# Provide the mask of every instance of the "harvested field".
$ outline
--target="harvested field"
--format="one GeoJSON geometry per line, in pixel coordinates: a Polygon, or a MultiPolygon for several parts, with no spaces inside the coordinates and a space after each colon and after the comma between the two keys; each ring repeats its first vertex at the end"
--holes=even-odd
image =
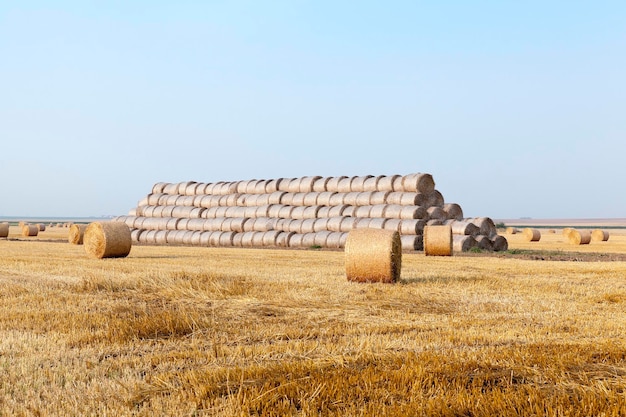
{"type": "Polygon", "coordinates": [[[0,240],[0,361],[3,366],[3,383],[0,387],[0,415],[99,415],[138,416],[165,415],[260,416],[497,415],[623,415],[626,411],[626,347],[623,342],[626,325],[626,232],[613,230],[608,241],[573,247],[561,233],[544,235],[540,242],[526,242],[521,233],[509,237],[509,251],[497,253],[466,253],[449,257],[428,257],[421,253],[403,253],[401,277],[397,284],[348,282],[342,250],[260,249],[134,245],[127,258],[91,259],[82,247],[67,243],[68,228],[49,227],[35,237],[22,237],[20,228],[12,226],[7,240],[0,240]]]}

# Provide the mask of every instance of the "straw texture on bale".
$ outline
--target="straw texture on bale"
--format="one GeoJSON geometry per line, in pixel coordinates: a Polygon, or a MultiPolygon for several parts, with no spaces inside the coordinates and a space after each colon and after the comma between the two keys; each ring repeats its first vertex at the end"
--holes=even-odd
{"type": "Polygon", "coordinates": [[[347,280],[355,282],[377,282],[392,283],[398,281],[401,275],[402,245],[399,233],[393,231],[373,229],[358,229],[349,232],[345,245],[345,263],[347,280]]]}
{"type": "Polygon", "coordinates": [[[492,251],[493,249],[492,241],[487,236],[483,235],[479,235],[475,237],[477,247],[483,250],[492,251]]]}
{"type": "Polygon", "coordinates": [[[608,241],[609,239],[609,232],[605,230],[598,229],[594,229],[591,233],[591,240],[594,241],[608,241]]]}
{"type": "Polygon", "coordinates": [[[458,234],[453,236],[453,252],[468,252],[477,245],[476,239],[470,235],[462,235],[458,234]]]}
{"type": "Polygon", "coordinates": [[[94,222],[89,224],[85,230],[83,241],[85,249],[88,255],[99,259],[108,258],[126,257],[130,252],[132,245],[132,240],[130,230],[125,223],[117,222],[94,222]]]}
{"type": "Polygon", "coordinates": [[[506,233],[509,234],[515,234],[517,233],[517,229],[514,227],[507,227],[506,229],[506,233]]]}
{"type": "Polygon", "coordinates": [[[522,233],[523,233],[525,239],[529,242],[535,242],[539,241],[541,237],[541,233],[538,229],[530,228],[525,228],[522,233]]]}
{"type": "Polygon", "coordinates": [[[9,234],[9,228],[10,230],[9,223],[0,223],[0,238],[7,238],[9,234]]]}
{"type": "Polygon", "coordinates": [[[448,223],[451,226],[453,235],[468,235],[475,236],[480,234],[480,228],[473,223],[466,221],[452,221],[448,223]]]}
{"type": "Polygon", "coordinates": [[[450,225],[432,225],[424,227],[424,251],[426,256],[451,256],[453,253],[453,249],[452,230],[450,225]]]}
{"type": "Polygon", "coordinates": [[[423,250],[423,238],[420,234],[419,236],[413,235],[401,235],[401,242],[402,250],[407,251],[419,251],[423,250]]]}
{"type": "Polygon", "coordinates": [[[507,251],[508,249],[508,242],[506,238],[504,236],[500,235],[496,235],[491,241],[492,243],[492,247],[493,251],[499,252],[500,251],[507,251]]]}
{"type": "Polygon", "coordinates": [[[569,242],[574,245],[580,245],[589,244],[591,241],[591,232],[587,230],[573,230],[569,233],[568,238],[569,242]]]}
{"type": "Polygon", "coordinates": [[[448,219],[458,220],[462,220],[463,218],[463,211],[460,205],[455,203],[448,203],[443,205],[443,210],[444,210],[446,214],[448,219]]]}
{"type": "Polygon", "coordinates": [[[68,242],[72,244],[81,245],[83,244],[83,239],[85,230],[88,226],[85,224],[73,224],[69,229],[68,242]]]}
{"type": "Polygon", "coordinates": [[[26,224],[22,226],[22,235],[26,237],[32,237],[37,236],[39,231],[39,227],[37,225],[33,224],[26,224]]]}
{"type": "Polygon", "coordinates": [[[435,184],[432,175],[423,173],[416,173],[414,174],[405,175],[402,180],[402,186],[405,191],[415,191],[423,193],[428,193],[432,192],[435,188],[435,184]]]}

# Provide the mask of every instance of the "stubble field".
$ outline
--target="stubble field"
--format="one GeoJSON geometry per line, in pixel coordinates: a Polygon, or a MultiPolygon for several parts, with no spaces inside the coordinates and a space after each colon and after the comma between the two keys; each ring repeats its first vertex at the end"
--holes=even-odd
{"type": "Polygon", "coordinates": [[[508,235],[510,252],[503,254],[471,254],[449,257],[426,257],[421,253],[403,254],[401,281],[396,284],[356,284],[345,280],[343,251],[134,246],[128,258],[99,260],[88,258],[81,246],[67,244],[67,229],[53,227],[34,238],[20,237],[14,227],[8,241],[0,238],[0,415],[113,416],[195,415],[200,416],[365,416],[626,415],[626,260],[626,233],[612,230],[609,241],[573,247],[559,233],[544,233],[541,242],[527,243],[521,235],[508,235]]]}

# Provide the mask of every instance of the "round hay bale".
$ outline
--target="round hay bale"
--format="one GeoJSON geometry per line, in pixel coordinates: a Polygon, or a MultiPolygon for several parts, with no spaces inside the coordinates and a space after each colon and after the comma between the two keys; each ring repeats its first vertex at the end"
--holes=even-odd
{"type": "Polygon", "coordinates": [[[318,246],[323,248],[327,247],[327,242],[328,236],[332,233],[329,231],[322,231],[318,232],[314,232],[314,246],[318,246]]]}
{"type": "Polygon", "coordinates": [[[473,223],[468,221],[460,221],[454,220],[445,223],[451,225],[453,235],[465,235],[476,236],[480,234],[480,228],[473,223]]]}
{"type": "Polygon", "coordinates": [[[356,192],[361,192],[365,191],[365,183],[368,179],[374,177],[371,175],[368,175],[364,176],[357,176],[353,177],[351,184],[351,191],[356,192]]]}
{"type": "Polygon", "coordinates": [[[194,196],[178,196],[174,205],[179,206],[193,207],[195,198],[194,196]]]}
{"type": "Polygon", "coordinates": [[[152,188],[152,193],[163,193],[164,188],[165,188],[168,183],[162,182],[158,182],[154,184],[152,188]]]}
{"type": "Polygon", "coordinates": [[[245,233],[235,233],[233,237],[233,246],[236,247],[243,247],[242,239],[244,234],[245,233]]]}
{"type": "Polygon", "coordinates": [[[315,241],[315,233],[304,233],[302,238],[302,247],[307,248],[312,248],[316,246],[315,241]]]}
{"type": "Polygon", "coordinates": [[[443,225],[443,222],[441,220],[437,219],[431,219],[426,222],[426,225],[431,226],[438,226],[443,225]]]}
{"type": "Polygon", "coordinates": [[[321,208],[321,206],[307,206],[309,207],[305,207],[304,214],[303,212],[304,219],[315,219],[318,217],[318,213],[321,208]]]}
{"type": "Polygon", "coordinates": [[[173,195],[177,195],[178,193],[178,188],[179,184],[177,183],[168,183],[163,187],[163,191],[161,191],[165,194],[173,195]]]}
{"type": "Polygon", "coordinates": [[[138,206],[145,205],[160,205],[159,201],[162,199],[166,199],[167,195],[161,193],[157,194],[152,193],[154,194],[150,194],[143,199],[138,203],[138,206]]]}
{"type": "Polygon", "coordinates": [[[401,235],[401,242],[403,251],[419,251],[423,250],[423,239],[421,235],[417,236],[418,235],[401,235]]]}
{"type": "Polygon", "coordinates": [[[402,176],[398,176],[398,177],[394,179],[393,184],[393,190],[391,191],[398,192],[403,192],[404,190],[402,183],[403,182],[403,178],[402,176]]]}
{"type": "Polygon", "coordinates": [[[343,208],[342,215],[345,216],[356,217],[355,214],[356,208],[355,206],[347,205],[343,208]]]}
{"type": "Polygon", "coordinates": [[[455,203],[448,203],[443,205],[443,210],[444,210],[446,214],[448,219],[458,220],[462,220],[463,218],[463,211],[460,205],[455,203]]]}
{"type": "Polygon", "coordinates": [[[318,218],[328,218],[330,213],[331,207],[327,206],[321,206],[319,211],[318,212],[318,218]]]}
{"type": "Polygon", "coordinates": [[[497,235],[491,240],[493,251],[499,252],[502,251],[507,251],[508,249],[508,242],[506,238],[505,237],[500,235],[497,235]]]}
{"type": "Polygon", "coordinates": [[[9,223],[3,222],[4,223],[0,223],[0,238],[7,238],[9,234],[9,230],[10,228],[9,223]]]}
{"type": "Polygon", "coordinates": [[[390,193],[389,191],[375,191],[370,194],[370,198],[369,203],[371,205],[382,205],[387,204],[387,200],[390,193]]]}
{"type": "Polygon", "coordinates": [[[354,227],[355,229],[359,229],[368,228],[370,224],[372,219],[368,218],[356,218],[355,220],[354,227]]]}
{"type": "Polygon", "coordinates": [[[384,229],[384,226],[387,221],[387,219],[383,218],[370,218],[369,227],[369,228],[380,229],[384,229]]]}
{"type": "Polygon", "coordinates": [[[525,228],[522,233],[523,233],[525,240],[529,242],[535,242],[539,241],[541,237],[541,233],[538,229],[530,228],[525,228]]]}
{"type": "Polygon", "coordinates": [[[326,242],[326,247],[332,249],[338,249],[342,247],[342,236],[345,234],[338,232],[331,232],[327,235],[326,242]]]}
{"type": "Polygon", "coordinates": [[[218,240],[219,246],[222,247],[232,247],[233,245],[233,241],[235,234],[235,232],[225,231],[221,232],[219,232],[220,234],[218,240]]]}
{"type": "Polygon", "coordinates": [[[315,223],[316,219],[304,219],[301,224],[300,231],[300,233],[306,234],[307,233],[315,233],[315,223]]]}
{"type": "Polygon", "coordinates": [[[598,229],[594,229],[591,233],[591,240],[594,241],[601,241],[599,242],[608,241],[609,239],[609,232],[605,230],[598,229]]]}
{"type": "Polygon", "coordinates": [[[290,248],[299,248],[303,247],[302,242],[304,235],[297,233],[293,233],[295,234],[292,234],[288,242],[290,248]]]}
{"type": "Polygon", "coordinates": [[[563,236],[567,238],[571,232],[575,230],[576,229],[569,227],[567,227],[562,229],[562,236],[563,236]]]}
{"type": "MultiPolygon", "coordinates": [[[[190,239],[189,244],[193,246],[201,246],[202,234],[207,232],[197,231],[193,231],[190,239]]],[[[209,232],[212,233],[220,233],[218,232],[209,232]]],[[[156,240],[156,235],[155,237],[155,242],[156,240]]]]}
{"type": "Polygon", "coordinates": [[[424,193],[428,193],[434,191],[435,185],[432,175],[423,173],[415,173],[403,176],[402,181],[402,186],[405,191],[414,191],[424,193]]]}
{"type": "Polygon", "coordinates": [[[392,283],[398,281],[401,275],[402,245],[399,233],[387,230],[369,229],[357,229],[349,232],[345,246],[345,263],[347,280],[355,282],[377,282],[392,283]]]}
{"type": "Polygon", "coordinates": [[[39,227],[37,225],[33,224],[24,224],[22,227],[22,236],[28,237],[32,237],[37,236],[39,231],[39,227]]]}
{"type": "Polygon", "coordinates": [[[307,194],[308,193],[304,193],[299,192],[292,194],[292,199],[290,204],[293,206],[304,206],[306,205],[304,200],[307,194]]]}
{"type": "Polygon", "coordinates": [[[353,217],[343,217],[341,222],[340,225],[340,232],[349,232],[354,229],[355,229],[356,225],[356,223],[358,219],[353,217]]]}
{"type": "Polygon", "coordinates": [[[285,205],[280,208],[278,217],[281,218],[292,218],[291,214],[294,209],[294,207],[289,205],[285,205]]]}
{"type": "Polygon", "coordinates": [[[130,252],[132,245],[132,240],[130,230],[126,224],[118,222],[91,222],[84,231],[83,243],[87,254],[93,257],[101,259],[106,258],[126,257],[130,252]]]}
{"type": "Polygon", "coordinates": [[[280,178],[278,182],[277,183],[277,191],[286,192],[288,192],[290,187],[291,181],[296,179],[294,178],[280,178]]]}
{"type": "Polygon", "coordinates": [[[352,181],[354,177],[343,177],[339,182],[337,191],[341,193],[348,193],[352,191],[351,186],[352,181]]]}
{"type": "Polygon", "coordinates": [[[301,228],[303,220],[299,219],[283,219],[283,221],[279,223],[280,230],[288,232],[300,233],[301,228]]]}
{"type": "Polygon", "coordinates": [[[383,176],[371,176],[365,180],[363,184],[363,191],[370,192],[374,192],[378,191],[378,184],[382,177],[383,178],[385,177],[383,176]]]}
{"type": "Polygon", "coordinates": [[[254,217],[276,217],[270,215],[271,207],[271,205],[261,205],[263,206],[258,206],[254,212],[254,217]]]}
{"type": "Polygon", "coordinates": [[[369,212],[370,217],[382,218],[386,218],[387,217],[385,214],[385,210],[387,206],[386,204],[376,204],[371,206],[370,213],[369,212]]]}
{"type": "Polygon", "coordinates": [[[326,184],[326,191],[334,192],[338,192],[340,187],[339,188],[339,183],[346,178],[348,178],[345,176],[339,176],[335,177],[329,177],[329,179],[327,183],[326,184]]]}
{"type": "Polygon", "coordinates": [[[241,240],[241,246],[244,247],[250,247],[254,246],[253,243],[253,239],[256,232],[252,231],[248,231],[241,234],[242,235],[241,240]]]}
{"type": "Polygon", "coordinates": [[[492,251],[493,247],[491,239],[487,236],[483,235],[479,235],[475,237],[475,238],[477,245],[477,247],[483,250],[492,251]]]}
{"type": "Polygon", "coordinates": [[[344,201],[346,194],[347,193],[343,193],[335,192],[329,197],[328,204],[326,205],[333,206],[344,205],[344,201]]]}
{"type": "Polygon", "coordinates": [[[427,208],[428,218],[431,219],[437,219],[443,221],[447,220],[448,217],[446,212],[440,207],[434,206],[427,208]]]}
{"type": "Polygon", "coordinates": [[[399,229],[398,229],[401,235],[423,235],[425,226],[425,221],[420,219],[401,219],[400,222],[399,229]]]}
{"type": "Polygon", "coordinates": [[[357,204],[357,200],[359,193],[357,192],[350,192],[343,194],[343,199],[342,203],[347,205],[356,206],[357,204]]]}
{"type": "Polygon", "coordinates": [[[279,204],[285,205],[287,204],[283,202],[284,195],[285,196],[289,194],[283,191],[277,191],[268,195],[268,204],[279,204]]]}
{"type": "Polygon", "coordinates": [[[314,206],[318,204],[317,201],[319,196],[319,192],[307,192],[305,194],[303,202],[305,206],[314,206]]]}
{"type": "Polygon", "coordinates": [[[390,176],[381,176],[378,181],[377,184],[377,191],[389,191],[387,192],[395,191],[394,188],[394,183],[399,180],[401,184],[401,178],[403,178],[399,175],[392,175],[390,176]]]}
{"type": "Polygon", "coordinates": [[[314,191],[314,185],[316,181],[322,178],[321,176],[305,176],[300,179],[299,186],[299,192],[305,193],[309,193],[314,191]]]}
{"type": "Polygon", "coordinates": [[[506,229],[506,233],[509,234],[515,234],[519,231],[514,227],[507,227],[506,229]]]}
{"type": "Polygon", "coordinates": [[[200,240],[199,245],[202,246],[209,246],[210,238],[212,232],[210,231],[205,231],[200,234],[200,240]]]}
{"type": "Polygon", "coordinates": [[[279,187],[281,182],[282,182],[282,178],[278,178],[276,179],[271,179],[266,181],[265,188],[265,193],[267,194],[271,194],[276,192],[279,191],[279,187]]]}
{"type": "Polygon", "coordinates": [[[285,248],[290,246],[290,242],[291,238],[295,233],[291,232],[284,232],[280,231],[276,237],[276,246],[279,247],[285,248]]]}
{"type": "Polygon", "coordinates": [[[72,244],[81,245],[83,244],[84,233],[87,226],[86,224],[73,224],[69,229],[68,242],[72,244]]]}
{"type": "Polygon", "coordinates": [[[494,222],[491,218],[487,217],[476,217],[478,218],[465,219],[465,221],[469,221],[471,222],[480,228],[480,234],[487,236],[491,238],[497,235],[497,229],[494,222]]]}
{"type": "Polygon", "coordinates": [[[372,206],[359,206],[354,208],[354,210],[352,214],[354,217],[364,218],[365,217],[370,217],[372,206]]]}
{"type": "Polygon", "coordinates": [[[373,192],[369,191],[371,192],[359,192],[357,193],[355,205],[360,206],[367,206],[371,205],[370,201],[372,197],[373,192]]]}
{"type": "Polygon", "coordinates": [[[37,225],[39,229],[40,232],[42,232],[46,230],[46,228],[45,224],[41,223],[38,223],[37,225]]]}
{"type": "Polygon", "coordinates": [[[401,230],[402,220],[398,219],[389,219],[385,222],[384,229],[387,230],[398,231],[400,234],[401,230]]]}
{"type": "Polygon", "coordinates": [[[568,238],[569,242],[574,245],[579,245],[590,244],[592,236],[590,231],[586,230],[574,230],[569,233],[568,238]]]}
{"type": "Polygon", "coordinates": [[[410,193],[403,192],[399,191],[395,191],[387,193],[386,203],[392,205],[409,205],[416,206],[421,205],[418,199],[420,196],[419,194],[414,192],[410,193]]]}
{"type": "Polygon", "coordinates": [[[327,230],[335,232],[342,232],[341,224],[344,219],[344,217],[331,217],[327,219],[327,222],[326,226],[327,230]]]}
{"type": "MultiPolygon", "coordinates": [[[[266,180],[260,180],[255,184],[254,189],[255,190],[250,190],[256,194],[263,195],[267,193],[266,188],[267,190],[267,185],[268,181],[266,180]]],[[[232,245],[227,245],[230,246],[232,245]]]]}
{"type": "Polygon", "coordinates": [[[303,206],[297,206],[299,207],[294,207],[291,213],[291,218],[296,219],[305,219],[304,214],[307,207],[303,206]]]}
{"type": "MultiPolygon", "coordinates": [[[[418,206],[400,206],[399,217],[401,219],[428,219],[429,217],[428,213],[424,207],[418,206]]],[[[385,217],[391,217],[386,215],[385,217]]],[[[387,214],[387,212],[384,213],[387,214]]]]}
{"type": "Polygon", "coordinates": [[[328,230],[328,226],[329,218],[316,218],[318,219],[314,219],[314,224],[313,228],[314,232],[317,232],[324,231],[328,230]]]}
{"type": "Polygon", "coordinates": [[[328,213],[328,217],[337,217],[344,216],[344,213],[350,206],[342,204],[340,205],[332,206],[329,211],[328,213]]]}
{"type": "Polygon", "coordinates": [[[135,229],[131,231],[131,238],[133,242],[140,242],[141,236],[144,232],[143,230],[135,229]]]}
{"type": "Polygon", "coordinates": [[[425,255],[430,256],[451,256],[453,253],[452,228],[448,225],[430,225],[424,227],[423,238],[425,255]]]}
{"type": "Polygon", "coordinates": [[[317,179],[316,179],[314,183],[313,184],[313,191],[319,193],[328,191],[327,190],[327,185],[330,179],[330,177],[321,177],[317,179]]]}
{"type": "Polygon", "coordinates": [[[300,189],[300,184],[301,178],[292,178],[288,183],[286,191],[290,192],[291,193],[298,193],[300,189]]]}
{"type": "Polygon", "coordinates": [[[334,192],[330,192],[326,191],[324,192],[320,192],[318,195],[316,203],[317,205],[326,206],[330,206],[331,204],[331,197],[336,194],[338,193],[334,192]]]}
{"type": "Polygon", "coordinates": [[[478,245],[474,237],[470,235],[459,235],[461,234],[453,235],[453,252],[467,252],[478,245]]]}

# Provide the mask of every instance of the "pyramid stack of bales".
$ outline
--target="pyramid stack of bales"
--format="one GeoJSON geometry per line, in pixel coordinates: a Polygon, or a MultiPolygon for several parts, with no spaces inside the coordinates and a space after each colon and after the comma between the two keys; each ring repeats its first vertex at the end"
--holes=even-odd
{"type": "Polygon", "coordinates": [[[460,205],[445,202],[442,194],[437,190],[431,174],[415,173],[406,175],[357,176],[282,178],[266,180],[248,180],[233,182],[200,183],[191,181],[178,183],[156,183],[149,194],[126,216],[119,216],[113,220],[126,223],[130,228],[133,241],[137,243],[234,247],[344,248],[349,230],[367,228],[397,231],[400,235],[403,250],[423,250],[423,233],[425,225],[450,225],[455,239],[455,250],[465,250],[478,245],[478,241],[489,242],[483,247],[493,250],[507,250],[506,239],[498,235],[494,222],[489,218],[464,218],[460,205]],[[456,243],[457,239],[465,242],[460,246],[456,243]]]}

